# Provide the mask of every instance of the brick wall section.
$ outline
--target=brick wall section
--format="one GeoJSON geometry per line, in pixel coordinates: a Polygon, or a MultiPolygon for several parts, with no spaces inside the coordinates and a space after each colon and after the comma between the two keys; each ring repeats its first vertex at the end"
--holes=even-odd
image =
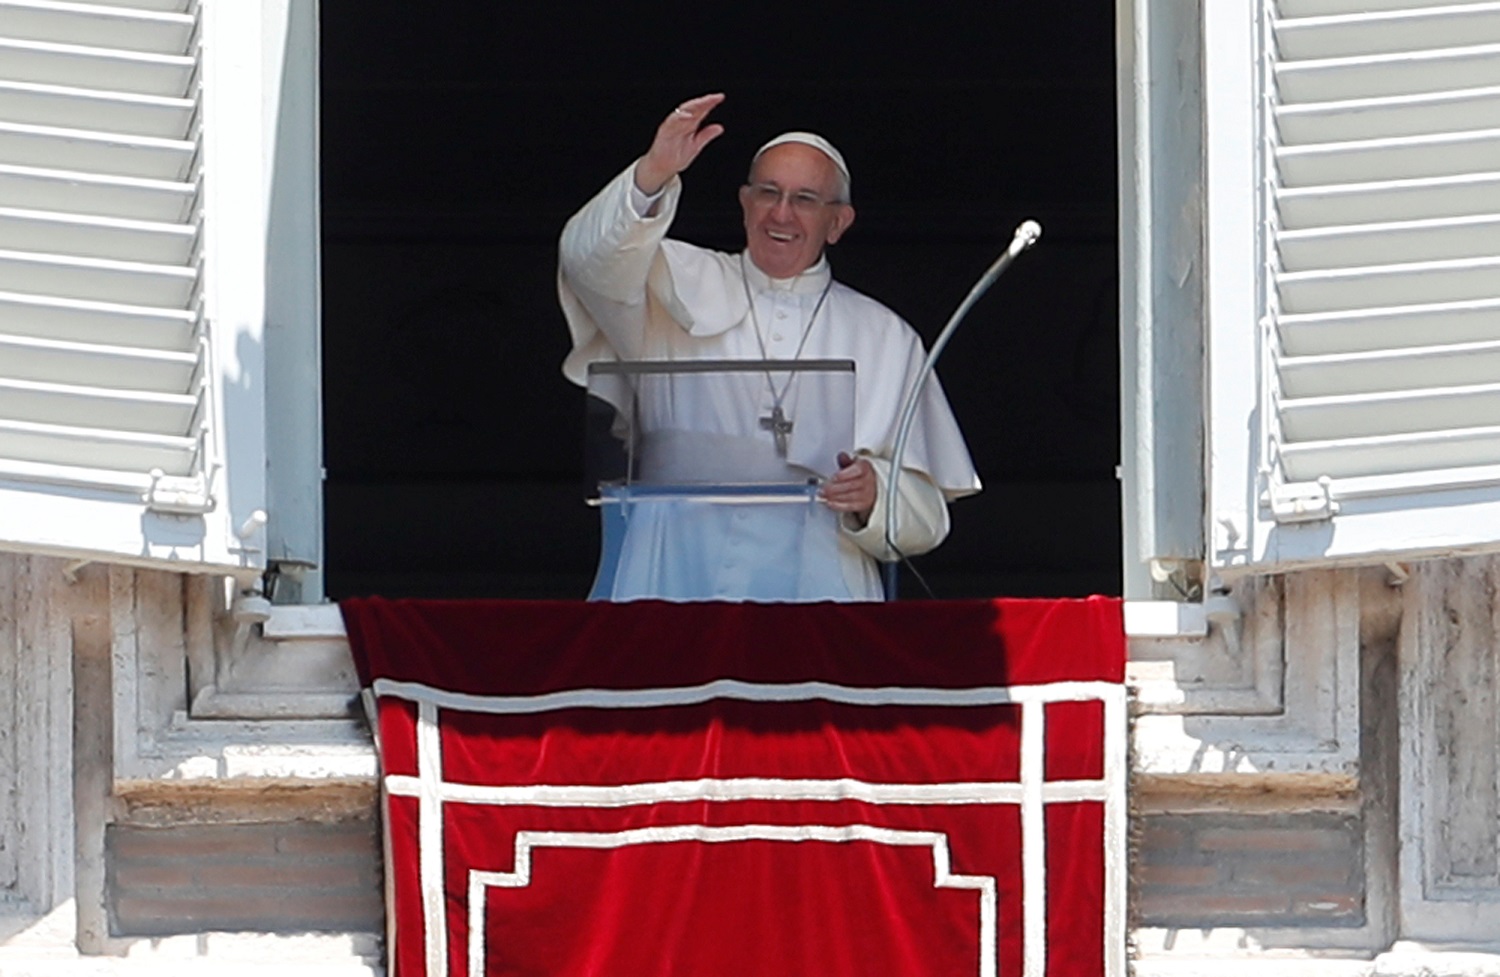
{"type": "Polygon", "coordinates": [[[362,819],[332,823],[298,822],[141,827],[114,825],[107,830],[108,881],[107,886],[111,933],[120,936],[154,936],[211,931],[252,931],[273,933],[379,931],[384,928],[379,834],[375,820],[362,819]]]}
{"type": "Polygon", "coordinates": [[[1174,927],[1247,926],[1358,926],[1364,922],[1364,880],[1361,824],[1356,815],[1329,813],[1298,813],[1269,815],[1179,814],[1148,815],[1140,818],[1132,881],[1136,915],[1140,925],[1174,927]]]}

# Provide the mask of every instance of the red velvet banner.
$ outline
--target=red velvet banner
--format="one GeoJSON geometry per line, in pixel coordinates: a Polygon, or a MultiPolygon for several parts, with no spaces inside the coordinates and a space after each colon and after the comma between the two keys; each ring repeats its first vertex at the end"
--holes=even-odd
{"type": "Polygon", "coordinates": [[[377,692],[396,938],[390,957],[396,977],[491,974],[533,977],[784,977],[1123,976],[1124,643],[1119,602],[1098,598],[1078,601],[919,602],[845,605],[348,601],[342,607],[361,679],[377,692]]]}

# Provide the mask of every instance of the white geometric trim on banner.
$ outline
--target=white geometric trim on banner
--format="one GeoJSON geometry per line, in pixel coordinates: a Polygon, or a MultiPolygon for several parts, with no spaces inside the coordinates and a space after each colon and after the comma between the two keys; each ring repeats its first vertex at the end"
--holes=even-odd
{"type": "Polygon", "coordinates": [[[938,832],[898,830],[862,824],[832,826],[747,824],[730,826],[679,825],[654,827],[602,833],[519,831],[516,835],[515,870],[511,872],[470,871],[468,893],[469,917],[469,974],[485,974],[486,947],[484,919],[487,888],[491,886],[515,888],[529,886],[532,876],[532,851],[538,848],[582,848],[608,850],[630,846],[688,841],[707,843],[758,841],[847,843],[863,841],[892,846],[926,846],[932,849],[934,866],[934,888],[968,889],[980,892],[979,977],[997,977],[997,882],[995,877],[953,874],[947,836],[938,832]]]}
{"type": "MultiPolygon", "coordinates": [[[[536,785],[503,787],[444,782],[438,785],[437,796],[445,803],[504,806],[613,808],[672,802],[795,801],[854,801],[884,805],[921,805],[1022,804],[1023,786],[1015,782],[967,783],[873,783],[846,778],[833,780],[757,778],[722,779],[706,778],[688,781],[644,782],[611,786],[569,785],[536,785]]],[[[1044,800],[1058,803],[1106,800],[1106,791],[1102,781],[1049,781],[1042,786],[1044,800]]],[[[407,775],[386,775],[387,792],[397,796],[421,797],[421,779],[407,775]]]]}
{"type": "MultiPolygon", "coordinates": [[[[417,702],[417,776],[387,774],[384,781],[388,794],[418,798],[419,873],[422,889],[425,961],[427,977],[448,977],[444,887],[443,806],[449,804],[615,807],[667,802],[758,800],[853,800],[882,805],[947,804],[1018,804],[1021,809],[1023,977],[1046,977],[1046,893],[1045,805],[1100,800],[1104,808],[1104,977],[1125,976],[1126,699],[1123,685],[1104,682],[1066,682],[1027,686],[950,689],[888,687],[875,689],[810,682],[779,685],[722,680],[691,687],[631,690],[588,689],[529,696],[489,697],[447,692],[422,685],[381,679],[374,683],[375,694],[417,702]],[[848,704],[960,707],[1021,704],[1021,768],[1018,782],[922,784],[876,784],[852,779],[812,780],[749,778],[637,783],[617,786],[559,785],[496,787],[450,783],[444,779],[438,715],[441,709],[489,714],[530,714],[574,708],[632,709],[693,705],[722,698],[759,702],[829,701],[848,704]],[[1101,700],[1104,707],[1104,772],[1100,780],[1045,781],[1046,703],[1101,700]]],[[[517,838],[519,860],[522,835],[530,839],[526,852],[544,845],[536,839],[612,839],[619,844],[576,844],[571,847],[614,847],[671,840],[660,833],[689,832],[684,840],[717,841],[748,840],[715,832],[746,830],[832,832],[868,830],[942,845],[937,877],[957,880],[946,887],[979,888],[993,877],[948,875],[946,835],[852,824],[844,827],[745,825],[727,828],[687,825],[598,834],[519,832],[517,838]]],[[[474,931],[475,887],[524,884],[497,880],[520,878],[520,860],[514,873],[470,871],[470,961],[475,959],[474,931]]],[[[993,925],[981,959],[981,977],[994,977],[983,965],[996,954],[993,925]]],[[[844,841],[881,839],[808,836],[801,840],[844,841]]]]}
{"type": "Polygon", "coordinates": [[[1017,704],[1029,701],[1055,702],[1103,699],[1120,686],[1105,682],[1063,682],[1029,686],[960,688],[854,687],[816,681],[772,684],[723,679],[694,686],[647,689],[580,689],[524,696],[486,696],[448,691],[416,683],[377,678],[372,687],[377,695],[435,704],[441,708],[484,714],[530,714],[574,708],[633,709],[696,705],[719,699],[759,702],[825,701],[860,706],[895,706],[972,707],[1017,704]]]}

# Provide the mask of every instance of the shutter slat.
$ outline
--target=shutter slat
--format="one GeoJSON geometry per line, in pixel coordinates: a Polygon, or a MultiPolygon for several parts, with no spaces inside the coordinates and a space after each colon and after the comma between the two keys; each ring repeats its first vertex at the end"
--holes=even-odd
{"type": "Polygon", "coordinates": [[[55,296],[27,295],[11,292],[0,292],[0,322],[11,337],[41,338],[56,341],[175,351],[190,350],[197,322],[196,313],[185,309],[166,309],[65,299],[55,296]]]}
{"type": "Polygon", "coordinates": [[[1479,301],[1407,305],[1370,309],[1338,310],[1330,313],[1280,316],[1275,320],[1283,349],[1295,355],[1311,355],[1393,349],[1403,346],[1419,347],[1500,340],[1500,298],[1479,301]]]}
{"type": "Polygon", "coordinates": [[[0,81],[0,118],[15,122],[84,129],[88,131],[143,135],[181,140],[187,135],[195,110],[193,100],[183,98],[110,92],[57,85],[0,81]]]}
{"type": "Polygon", "coordinates": [[[1500,127],[1500,85],[1491,87],[1379,98],[1353,99],[1288,106],[1277,111],[1276,120],[1283,143],[1297,144],[1394,138],[1500,127]]]}
{"type": "Polygon", "coordinates": [[[11,164],[47,168],[78,168],[101,174],[175,181],[183,180],[196,153],[196,144],[192,141],[5,122],[0,122],[0,159],[11,164]]]}
{"type": "Polygon", "coordinates": [[[136,261],[157,264],[185,265],[191,259],[197,229],[190,225],[54,214],[45,211],[23,210],[0,206],[0,249],[65,254],[74,256],[136,261]]]}
{"type": "Polygon", "coordinates": [[[50,295],[92,301],[148,306],[185,307],[193,295],[196,278],[195,269],[174,266],[80,258],[63,255],[41,255],[12,251],[0,251],[0,291],[50,295]]]}
{"type": "Polygon", "coordinates": [[[1300,188],[1277,189],[1275,202],[1282,228],[1295,230],[1323,226],[1351,225],[1390,221],[1460,218],[1475,214],[1500,214],[1500,172],[1434,178],[1300,188]]]}
{"type": "Polygon", "coordinates": [[[1500,172],[1500,127],[1462,132],[1448,132],[1428,135],[1284,147],[1277,150],[1276,163],[1283,181],[1296,186],[1329,185],[1500,172]]]}
{"type": "Polygon", "coordinates": [[[180,13],[188,10],[191,0],[89,0],[96,5],[128,7],[138,9],[180,13]]]}
{"type": "Polygon", "coordinates": [[[196,68],[196,59],[188,56],[147,54],[70,44],[56,44],[0,38],[0,77],[14,81],[61,85],[180,98],[187,92],[196,68]]]}
{"type": "Polygon", "coordinates": [[[1500,377],[1500,340],[1488,342],[1466,343],[1419,348],[1283,357],[1279,364],[1282,394],[1289,398],[1301,398],[1467,385],[1482,385],[1500,377]]]}
{"type": "Polygon", "coordinates": [[[1457,260],[1488,257],[1495,253],[1495,243],[1500,232],[1500,212],[1445,219],[1364,224],[1349,226],[1319,227],[1281,233],[1275,238],[1284,269],[1294,271],[1386,265],[1401,263],[1457,260]]]}
{"type": "Polygon", "coordinates": [[[1282,446],[1280,457],[1290,481],[1314,481],[1320,477],[1348,478],[1444,471],[1459,475],[1467,468],[1500,464],[1500,427],[1482,427],[1427,433],[1390,435],[1359,439],[1337,439],[1282,446]]]}
{"type": "Polygon", "coordinates": [[[1287,400],[1282,405],[1283,429],[1287,442],[1367,438],[1396,434],[1427,433],[1478,426],[1500,426],[1500,383],[1470,387],[1447,387],[1432,389],[1287,400]]]}
{"type": "Polygon", "coordinates": [[[1470,44],[1463,47],[1434,51],[1399,52],[1395,54],[1372,57],[1319,58],[1301,62],[1279,63],[1274,68],[1276,91],[1283,104],[1291,104],[1406,95],[1490,87],[1500,84],[1500,44],[1470,44]]]}
{"type": "Polygon", "coordinates": [[[1285,60],[1318,59],[1367,56],[1430,50],[1442,50],[1486,43],[1500,43],[1500,3],[1482,2],[1463,5],[1352,13],[1277,20],[1274,24],[1279,56],[1285,60]]]}
{"type": "Polygon", "coordinates": [[[190,389],[198,365],[197,356],[191,353],[63,342],[0,335],[1,378],[149,392],[182,393],[190,389]]]}
{"type": "Polygon", "coordinates": [[[64,42],[152,53],[174,53],[182,51],[192,36],[195,24],[192,15],[148,10],[117,5],[52,2],[48,0],[0,0],[0,34],[22,40],[49,42],[64,42]]]}
{"type": "MultiPolygon", "coordinates": [[[[1277,5],[1279,14],[1284,18],[1358,14],[1366,12],[1405,10],[1421,5],[1420,0],[1283,0],[1277,5]]],[[[1465,4],[1493,3],[1493,0],[1443,0],[1443,6],[1457,6],[1465,4]]],[[[131,0],[118,0],[123,3],[131,0]]]]}
{"type": "Polygon", "coordinates": [[[158,468],[168,475],[187,476],[193,468],[197,442],[193,438],[168,436],[0,419],[0,456],[13,461],[94,468],[128,472],[148,472],[158,468]]]}
{"type": "Polygon", "coordinates": [[[1290,313],[1310,313],[1379,308],[1403,305],[1489,299],[1500,293],[1500,256],[1467,260],[1407,263],[1375,267],[1289,273],[1276,276],[1276,285],[1283,310],[1290,313]]]}
{"type": "Polygon", "coordinates": [[[0,378],[0,416],[26,422],[81,427],[96,423],[99,417],[108,417],[115,430],[172,436],[187,430],[198,408],[198,398],[188,395],[171,395],[30,382],[0,378]]]}
{"type": "Polygon", "coordinates": [[[198,190],[192,182],[166,181],[0,164],[0,205],[26,207],[58,212],[163,222],[183,222],[189,219],[198,190]]]}

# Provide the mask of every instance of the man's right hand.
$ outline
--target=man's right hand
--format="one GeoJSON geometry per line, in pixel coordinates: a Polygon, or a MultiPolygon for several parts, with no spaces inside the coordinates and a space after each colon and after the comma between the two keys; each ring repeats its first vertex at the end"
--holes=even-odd
{"type": "Polygon", "coordinates": [[[672,177],[687,169],[706,145],[724,132],[724,126],[717,124],[702,125],[704,118],[726,98],[722,92],[700,96],[682,103],[660,124],[650,149],[636,164],[634,179],[637,187],[648,196],[658,193],[672,177]]]}

